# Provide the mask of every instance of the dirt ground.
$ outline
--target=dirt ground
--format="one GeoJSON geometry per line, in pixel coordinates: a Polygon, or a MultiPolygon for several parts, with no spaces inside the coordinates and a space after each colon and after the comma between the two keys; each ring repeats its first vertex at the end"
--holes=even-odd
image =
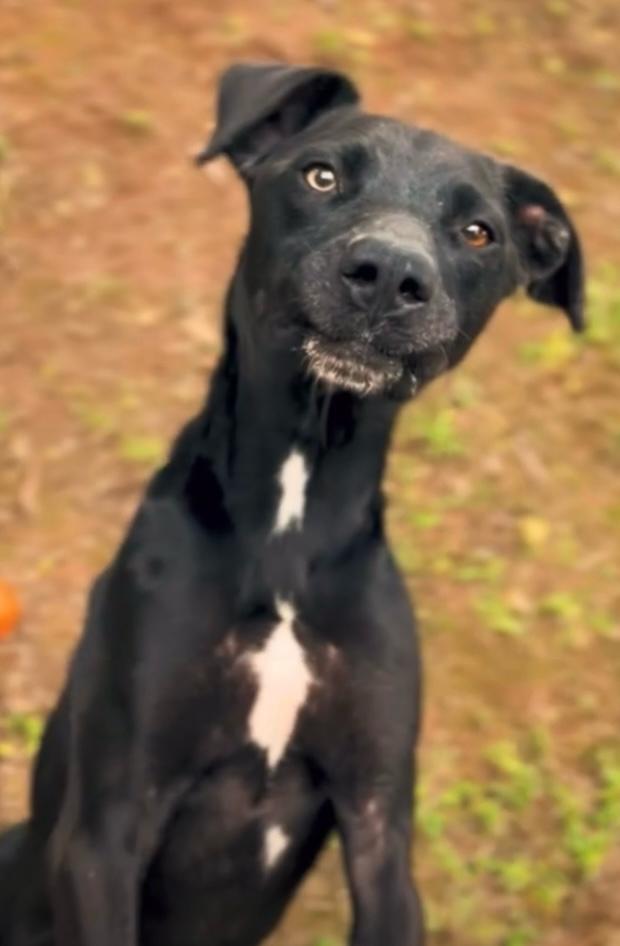
{"type": "MultiPolygon", "coordinates": [[[[422,621],[427,679],[416,866],[427,906],[432,946],[620,946],[620,585],[620,8],[615,0],[422,0],[418,3],[321,0],[213,3],[208,0],[0,0],[0,577],[18,589],[26,613],[20,630],[0,645],[0,824],[24,814],[31,755],[80,625],[86,589],[114,549],[145,481],[179,424],[197,407],[218,352],[221,299],[246,220],[243,191],[222,161],[198,173],[187,160],[210,128],[216,74],[235,58],[280,58],[334,63],[354,73],[371,107],[428,125],[543,175],[557,186],[583,234],[590,270],[590,331],[581,342],[571,339],[561,315],[521,300],[504,306],[466,364],[404,411],[389,470],[390,529],[422,621]]],[[[273,942],[290,946],[339,946],[345,938],[347,903],[334,844],[273,942]]]]}

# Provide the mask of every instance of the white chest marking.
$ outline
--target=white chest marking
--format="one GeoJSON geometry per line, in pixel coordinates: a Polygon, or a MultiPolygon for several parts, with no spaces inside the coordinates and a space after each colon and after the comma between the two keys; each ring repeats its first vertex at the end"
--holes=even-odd
{"type": "Polygon", "coordinates": [[[305,702],[312,678],[306,663],[303,651],[293,633],[294,609],[288,602],[277,600],[276,605],[280,618],[262,650],[249,659],[257,684],[257,694],[249,718],[250,740],[266,751],[268,765],[273,768],[277,764],[285,749],[294,729],[298,713],[305,702]]]}
{"type": "Polygon", "coordinates": [[[281,827],[274,825],[267,829],[265,836],[265,844],[264,851],[265,867],[269,869],[274,866],[281,856],[288,845],[288,840],[286,835],[281,827]]]}
{"type": "Polygon", "coordinates": [[[279,533],[289,528],[300,526],[304,515],[305,497],[308,474],[306,462],[302,454],[297,450],[292,450],[280,469],[279,479],[280,495],[273,532],[279,533]]]}

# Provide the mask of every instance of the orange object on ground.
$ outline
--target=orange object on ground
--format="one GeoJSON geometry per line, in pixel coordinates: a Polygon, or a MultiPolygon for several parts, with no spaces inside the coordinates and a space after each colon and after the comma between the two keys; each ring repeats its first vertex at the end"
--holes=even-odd
{"type": "Polygon", "coordinates": [[[0,639],[9,635],[15,630],[22,616],[22,607],[16,592],[12,586],[0,578],[0,639]]]}

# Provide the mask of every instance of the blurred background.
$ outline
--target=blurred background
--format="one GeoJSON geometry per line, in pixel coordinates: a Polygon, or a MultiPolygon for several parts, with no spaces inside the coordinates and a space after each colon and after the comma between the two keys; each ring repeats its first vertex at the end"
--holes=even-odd
{"type": "MultiPolygon", "coordinates": [[[[80,626],[86,590],[117,544],[144,484],[180,423],[197,409],[218,353],[221,300],[245,224],[245,195],[224,161],[197,172],[187,158],[210,130],[216,74],[234,59],[271,58],[334,64],[353,74],[371,108],[436,128],[548,178],[559,190],[583,235],[589,259],[589,331],[583,340],[571,337],[561,314],[521,300],[504,306],[464,366],[403,411],[388,481],[391,535],[420,612],[426,665],[426,707],[415,856],[434,946],[612,946],[620,944],[620,25],[618,0],[422,0],[415,2],[277,0],[216,2],[208,0],[0,0],[0,576],[6,633],[0,642],[0,824],[24,814],[30,760],[80,626]]],[[[275,939],[277,946],[343,946],[348,911],[336,845],[332,845],[275,939]]]]}

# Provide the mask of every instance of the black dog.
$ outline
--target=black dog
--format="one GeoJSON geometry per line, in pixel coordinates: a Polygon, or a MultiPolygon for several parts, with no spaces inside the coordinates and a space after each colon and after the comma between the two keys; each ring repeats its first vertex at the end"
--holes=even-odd
{"type": "Polygon", "coordinates": [[[156,474],[117,557],[93,588],[85,630],[59,704],[50,719],[36,767],[30,820],[0,842],[0,943],[7,946],[253,946],[267,936],[334,827],[341,837],[353,908],[353,946],[420,946],[424,935],[409,863],[413,789],[412,756],[418,725],[419,671],[413,621],[403,585],[385,541],[380,484],[392,425],[400,403],[442,370],[458,363],[502,299],[524,284],[532,297],[565,310],[574,329],[582,328],[582,262],[575,230],[554,193],[537,179],[429,132],[357,110],[357,91],[345,76],[318,68],[236,66],[222,78],[217,128],[200,161],[226,153],[245,179],[251,199],[251,227],[228,295],[224,351],[204,410],[183,430],[165,467],[156,474]]]}

